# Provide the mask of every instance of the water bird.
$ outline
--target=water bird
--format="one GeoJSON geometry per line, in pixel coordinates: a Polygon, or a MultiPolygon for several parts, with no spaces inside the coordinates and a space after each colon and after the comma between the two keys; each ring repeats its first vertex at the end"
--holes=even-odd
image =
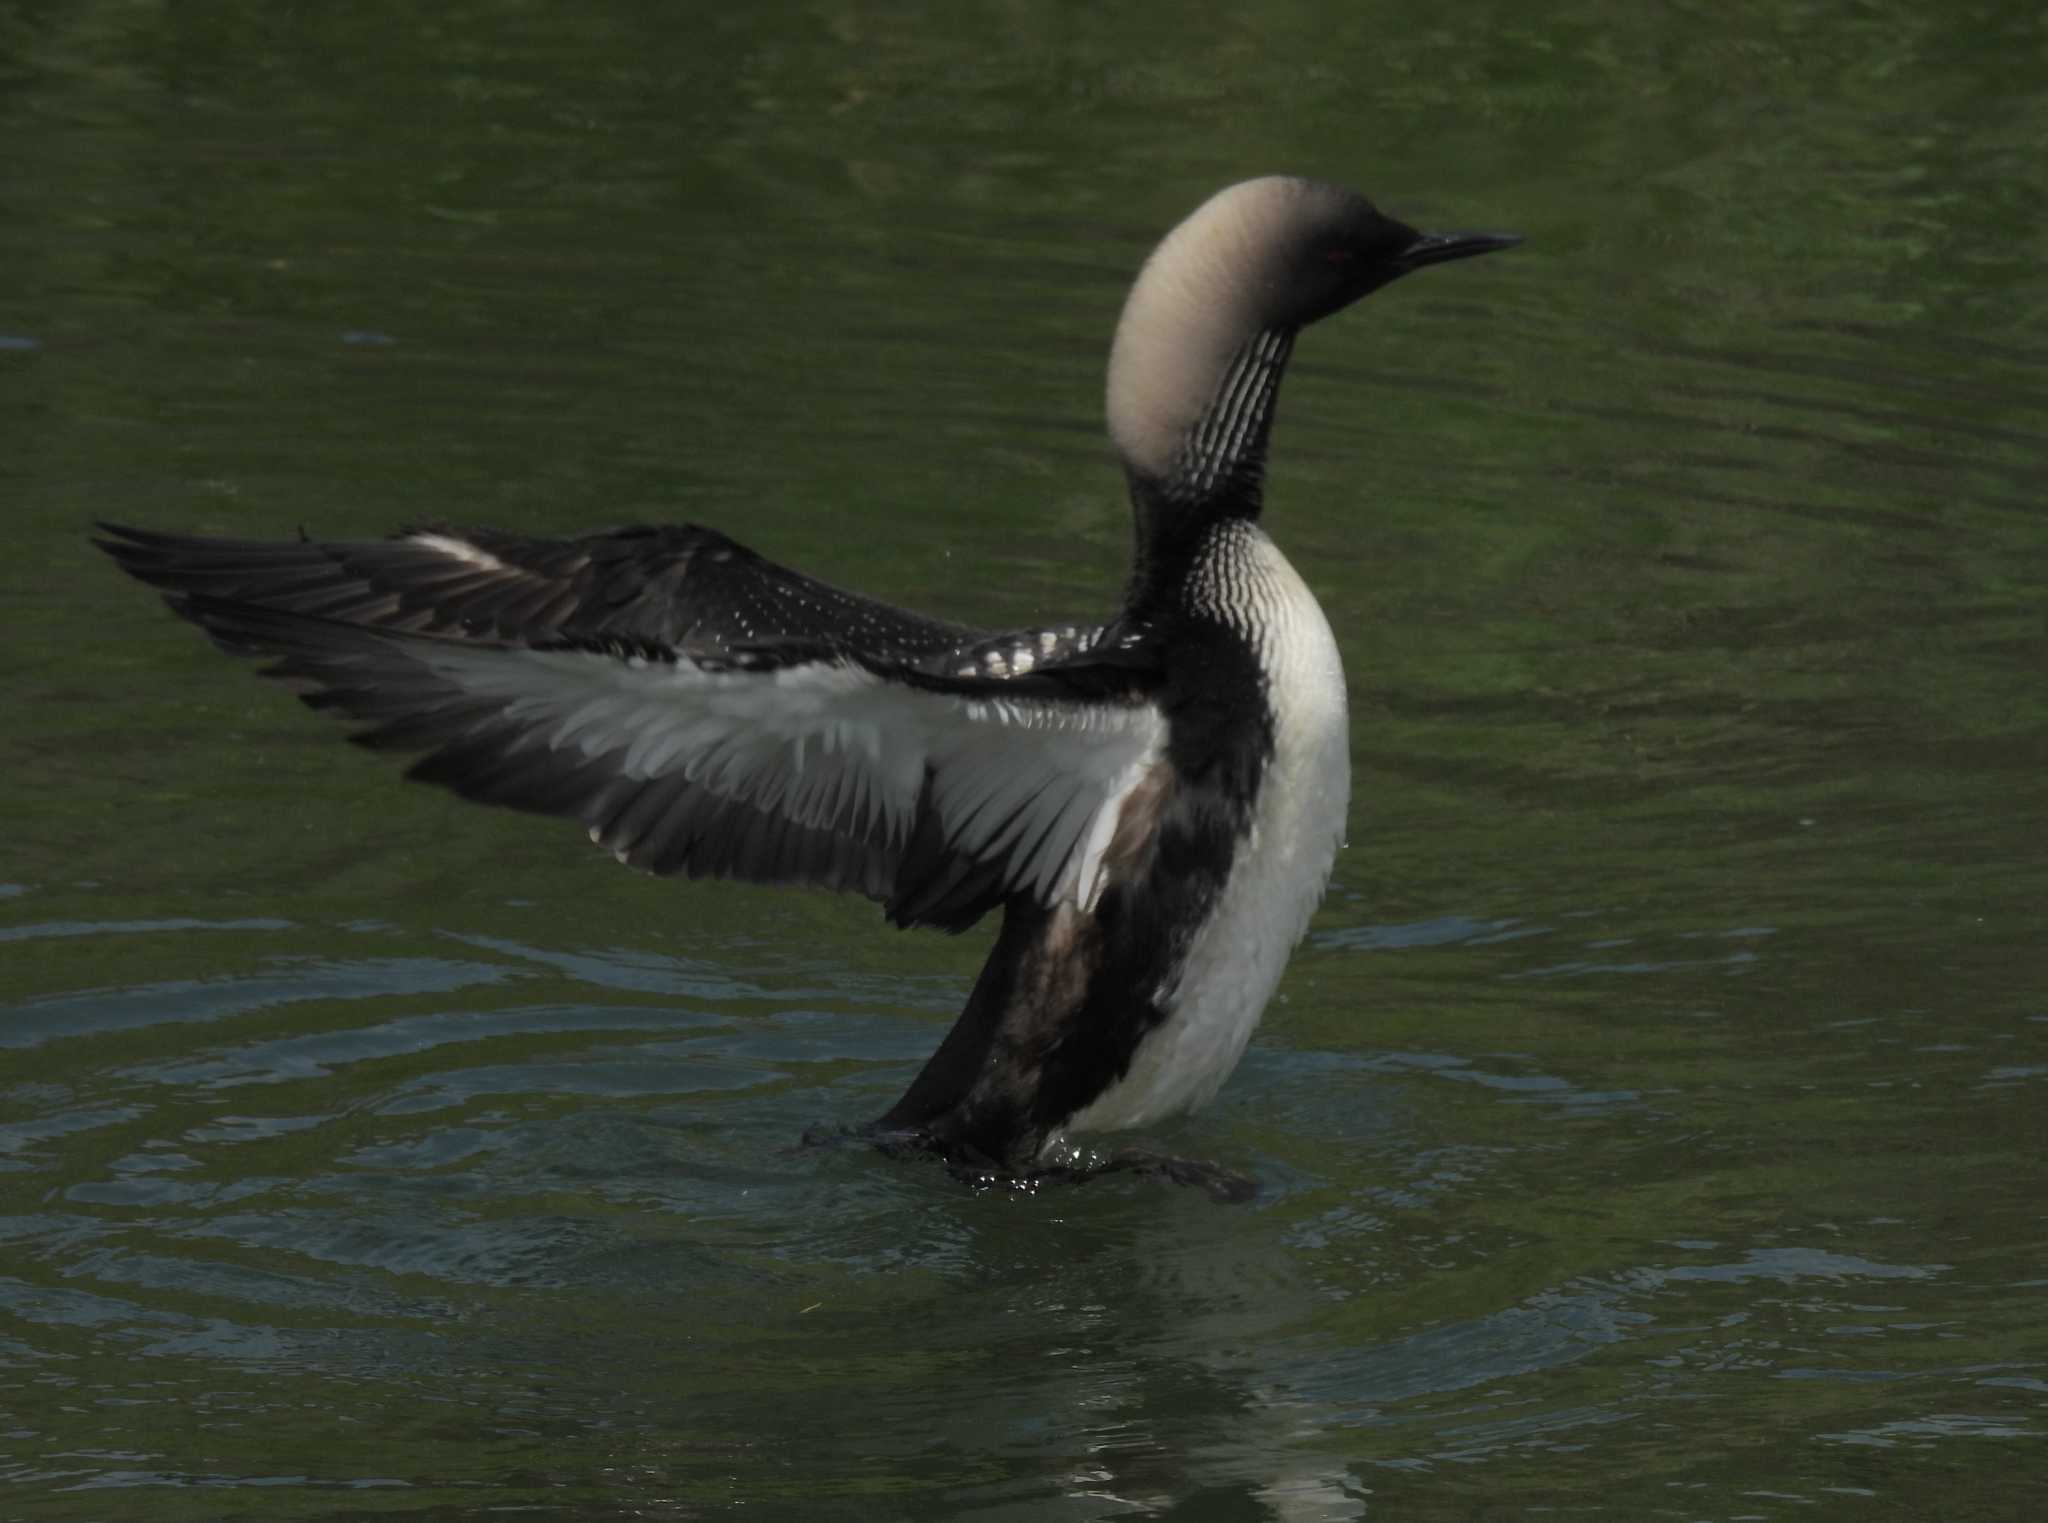
{"type": "Polygon", "coordinates": [[[1301,330],[1412,271],[1513,246],[1513,234],[1418,232],[1340,185],[1274,175],[1223,188],[1172,230],[1150,255],[1127,295],[1108,360],[1107,419],[1135,518],[1135,554],[1121,607],[1107,620],[992,631],[924,617],[787,570],[706,526],[637,526],[560,540],[436,525],[365,543],[195,538],[103,523],[97,544],[231,653],[266,656],[311,706],[364,722],[357,744],[423,754],[406,773],[470,799],[574,819],[621,861],[652,873],[824,886],[872,896],[892,924],[959,932],[1000,910],[996,941],[956,1022],[898,1101],[860,1135],[997,1178],[1149,1167],[1235,1195],[1242,1176],[1139,1149],[1094,1153],[1076,1139],[1154,1124],[1208,1102],[1236,1065],[1328,881],[1345,827],[1349,787],[1347,696],[1337,644],[1317,600],[1259,523],[1278,387],[1301,330]]]}

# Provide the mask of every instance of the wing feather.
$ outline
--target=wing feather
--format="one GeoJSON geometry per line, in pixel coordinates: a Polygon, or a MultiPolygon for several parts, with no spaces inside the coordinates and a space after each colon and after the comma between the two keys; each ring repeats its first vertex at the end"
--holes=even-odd
{"type": "Polygon", "coordinates": [[[408,774],[483,801],[574,818],[620,859],[656,872],[823,884],[881,897],[896,921],[961,928],[1007,895],[1025,894],[1044,904],[1093,896],[1091,872],[1124,794],[1159,757],[1166,723],[1147,697],[1065,699],[1048,685],[1027,696],[990,697],[977,685],[915,680],[843,653],[763,670],[604,639],[530,646],[378,627],[188,593],[176,605],[229,648],[275,655],[271,672],[312,685],[309,702],[367,721],[364,744],[426,752],[408,774]]]}
{"type": "Polygon", "coordinates": [[[214,596],[388,629],[421,631],[477,640],[528,642],[606,635],[717,651],[736,641],[835,638],[857,630],[865,644],[906,655],[928,654],[973,640],[979,632],[850,594],[768,560],[714,530],[694,525],[626,528],[564,540],[526,538],[497,531],[411,530],[379,542],[265,541],[189,537],[103,523],[99,544],[132,574],[169,594],[214,596]]]}

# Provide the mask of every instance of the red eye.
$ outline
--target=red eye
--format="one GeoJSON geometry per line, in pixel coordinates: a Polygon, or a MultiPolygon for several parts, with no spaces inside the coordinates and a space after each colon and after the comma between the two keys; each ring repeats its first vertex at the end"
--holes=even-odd
{"type": "Polygon", "coordinates": [[[1334,246],[1326,250],[1324,256],[1326,263],[1339,266],[1349,264],[1355,258],[1355,250],[1345,246],[1334,246]]]}

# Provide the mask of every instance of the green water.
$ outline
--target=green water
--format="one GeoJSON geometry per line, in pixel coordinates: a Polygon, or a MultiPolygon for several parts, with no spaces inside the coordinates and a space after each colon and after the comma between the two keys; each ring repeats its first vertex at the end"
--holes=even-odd
{"type": "Polygon", "coordinates": [[[758,1516],[935,1519],[2025,1518],[2048,1484],[2048,38],[2038,6],[1719,6],[888,6],[29,4],[0,5],[0,778],[0,1519],[758,1516]],[[835,582],[993,626],[1104,612],[1117,594],[1129,532],[1099,420],[1102,358],[1125,284],[1154,237],[1218,184],[1280,168],[1347,181],[1414,223],[1521,230],[1516,253],[1418,276],[1305,337],[1281,410],[1267,522],[1330,610],[1354,688],[1355,809],[1335,885],[1244,1065],[1215,1106],[1160,1140],[1258,1173],[1253,1207],[1127,1179],[1021,1198],[971,1194],[936,1170],[789,1147],[805,1125],[885,1108],[957,1009],[984,942],[888,933],[864,902],[634,877],[561,827],[424,791],[213,651],[86,547],[93,517],[217,533],[363,535],[436,519],[562,532],[645,518],[698,518],[835,582]]]}

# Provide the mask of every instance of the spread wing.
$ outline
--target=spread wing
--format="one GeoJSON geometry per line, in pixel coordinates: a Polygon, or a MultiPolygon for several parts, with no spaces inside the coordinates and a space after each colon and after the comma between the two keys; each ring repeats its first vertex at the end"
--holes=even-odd
{"type": "Polygon", "coordinates": [[[978,632],[850,594],[772,562],[714,530],[693,525],[628,528],[569,539],[536,539],[487,530],[415,529],[376,542],[262,541],[178,536],[103,523],[100,544],[132,574],[168,593],[193,592],[381,628],[430,632],[461,638],[527,641],[609,635],[661,644],[711,648],[770,639],[844,640],[863,648],[913,655],[943,651],[975,640],[978,632]]]}
{"type": "Polygon", "coordinates": [[[1093,628],[985,636],[835,592],[702,531],[680,549],[672,539],[667,602],[657,592],[663,572],[604,576],[605,540],[523,546],[518,565],[473,537],[376,556],[376,546],[214,544],[112,529],[102,545],[231,651],[276,656],[269,672],[307,685],[306,701],[368,722],[361,744],[426,752],[408,774],[479,800],[573,818],[622,860],[650,871],[851,888],[882,900],[892,921],[962,929],[1009,896],[1093,904],[1125,797],[1158,764],[1166,733],[1145,666],[1093,628]],[[703,554],[729,546],[746,576],[705,577],[724,608],[693,606],[703,554]],[[468,576],[445,563],[490,555],[468,576]],[[428,577],[420,550],[442,562],[440,581],[428,577]],[[730,610],[750,607],[745,635],[730,610]]]}

